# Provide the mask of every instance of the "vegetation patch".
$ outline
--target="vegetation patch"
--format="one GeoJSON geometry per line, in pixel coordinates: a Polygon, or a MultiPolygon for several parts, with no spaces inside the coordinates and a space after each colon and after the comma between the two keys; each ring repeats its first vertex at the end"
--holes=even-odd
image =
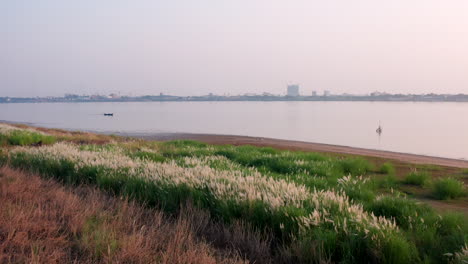
{"type": "Polygon", "coordinates": [[[38,132],[27,130],[13,129],[4,129],[0,124],[0,146],[6,146],[10,145],[17,146],[38,145],[47,144],[52,144],[56,142],[55,137],[38,132]]]}
{"type": "Polygon", "coordinates": [[[0,203],[2,207],[0,211],[0,237],[5,239],[0,240],[0,263],[185,263],[204,264],[209,263],[240,264],[245,262],[232,248],[215,248],[204,241],[198,233],[205,234],[216,231],[225,235],[226,239],[218,235],[218,243],[236,243],[249,240],[250,244],[244,243],[244,252],[252,252],[249,256],[253,262],[262,263],[256,260],[271,260],[270,252],[264,249],[266,243],[260,235],[253,233],[247,236],[248,228],[235,232],[227,227],[211,223],[206,213],[187,207],[183,207],[181,214],[175,217],[170,216],[154,209],[145,207],[118,197],[112,197],[91,187],[67,188],[53,181],[40,179],[37,175],[27,174],[4,167],[0,171],[5,177],[0,177],[0,203]],[[9,177],[15,181],[8,181],[9,177]]]}
{"type": "MultiPolygon", "coordinates": [[[[62,142],[40,147],[16,147],[3,154],[8,165],[57,179],[65,184],[78,185],[84,184],[96,186],[115,195],[122,196],[176,214],[181,205],[190,202],[196,207],[207,210],[213,218],[227,224],[242,220],[255,228],[271,233],[273,243],[290,252],[294,252],[292,259],[305,263],[335,262],[346,263],[376,262],[381,263],[441,263],[450,261],[444,254],[459,254],[467,242],[468,227],[464,224],[465,216],[439,215],[429,207],[405,196],[397,191],[398,183],[394,167],[389,163],[385,164],[378,170],[367,159],[350,157],[342,158],[315,153],[295,152],[249,146],[213,146],[193,141],[174,141],[162,143],[153,142],[117,143],[98,145],[78,145],[62,142]]],[[[88,220],[88,230],[85,241],[109,248],[118,252],[121,245],[101,223],[100,218],[88,220]]],[[[457,182],[464,191],[462,183],[452,179],[443,179],[457,182]]],[[[453,194],[454,187],[450,187],[448,193],[453,194]]]]}
{"type": "Polygon", "coordinates": [[[435,180],[432,187],[432,192],[434,196],[438,199],[442,200],[451,199],[455,199],[466,195],[466,188],[463,182],[460,181],[453,178],[440,178],[442,179],[435,180]]]}
{"type": "Polygon", "coordinates": [[[395,175],[396,171],[396,170],[393,164],[389,162],[385,162],[381,167],[379,171],[380,173],[390,175],[395,175]]]}
{"type": "Polygon", "coordinates": [[[102,219],[103,216],[92,215],[87,218],[84,224],[82,231],[80,235],[80,239],[83,247],[87,248],[92,250],[92,256],[97,260],[102,259],[103,256],[105,256],[112,259],[119,247],[119,243],[116,236],[115,232],[113,232],[111,227],[105,225],[111,221],[102,219]]]}
{"type": "Polygon", "coordinates": [[[429,173],[424,171],[419,171],[415,170],[406,175],[404,182],[404,183],[412,185],[423,186],[430,180],[430,175],[429,173]]]}

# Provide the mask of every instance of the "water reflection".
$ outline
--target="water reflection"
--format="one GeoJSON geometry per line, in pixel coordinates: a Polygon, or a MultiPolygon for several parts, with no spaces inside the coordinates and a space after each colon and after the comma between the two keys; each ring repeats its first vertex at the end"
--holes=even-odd
{"type": "Polygon", "coordinates": [[[403,102],[399,103],[371,102],[146,102],[144,103],[84,103],[4,104],[0,104],[0,120],[5,120],[34,123],[40,126],[85,130],[132,132],[178,132],[201,133],[232,134],[306,141],[429,155],[456,158],[468,158],[468,141],[465,136],[468,131],[468,122],[463,122],[460,117],[468,116],[468,103],[413,103],[403,102]],[[385,121],[385,131],[382,123],[380,133],[377,132],[376,121],[385,121]],[[104,117],[103,113],[115,113],[113,118],[104,117]]]}

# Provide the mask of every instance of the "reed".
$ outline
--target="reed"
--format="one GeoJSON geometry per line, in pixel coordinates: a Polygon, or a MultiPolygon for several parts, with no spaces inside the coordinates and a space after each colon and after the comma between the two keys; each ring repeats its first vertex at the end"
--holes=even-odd
{"type": "MultiPolygon", "coordinates": [[[[313,153],[282,151],[270,148],[219,146],[214,146],[192,141],[175,141],[166,143],[148,142],[117,142],[101,145],[78,145],[62,142],[40,147],[16,147],[2,153],[4,163],[76,186],[84,184],[94,186],[118,196],[122,196],[176,215],[181,205],[191,201],[194,206],[208,211],[213,218],[226,224],[233,223],[241,219],[259,230],[266,230],[271,233],[273,242],[292,254],[297,261],[308,263],[332,262],[355,263],[369,262],[390,263],[436,263],[452,261],[443,254],[461,254],[467,241],[468,228],[464,216],[448,214],[440,216],[429,207],[410,199],[392,188],[399,186],[392,165],[385,165],[386,180],[382,181],[374,179],[375,168],[372,163],[362,158],[345,158],[313,153]]],[[[457,190],[465,187],[459,182],[453,184],[454,178],[436,181],[438,193],[449,193],[449,197],[459,197],[457,190]]],[[[99,220],[92,221],[87,225],[91,229],[99,228],[99,220]]],[[[103,236],[106,243],[112,241],[112,236],[103,236]]]]}

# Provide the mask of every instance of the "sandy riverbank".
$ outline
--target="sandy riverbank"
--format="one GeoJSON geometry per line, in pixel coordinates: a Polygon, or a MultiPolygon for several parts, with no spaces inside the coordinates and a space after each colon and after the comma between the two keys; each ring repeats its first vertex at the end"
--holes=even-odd
{"type": "MultiPolygon", "coordinates": [[[[454,159],[447,158],[413,154],[352,147],[327,144],[299,141],[259,137],[242,136],[232,135],[203,134],[187,133],[133,133],[105,132],[89,131],[89,132],[101,134],[112,134],[121,136],[125,136],[149,140],[167,141],[169,140],[184,139],[195,140],[211,144],[216,144],[221,145],[225,144],[236,145],[250,145],[264,147],[272,147],[287,150],[307,151],[328,153],[348,155],[354,155],[377,158],[387,160],[393,160],[405,163],[420,164],[428,164],[456,168],[468,168],[468,160],[454,159]]],[[[20,124],[15,122],[0,120],[0,123],[20,124]]]]}
{"type": "Polygon", "coordinates": [[[324,144],[298,141],[246,136],[224,135],[202,134],[176,133],[161,134],[141,133],[130,133],[122,135],[149,140],[158,140],[163,141],[179,139],[186,139],[195,140],[211,144],[249,145],[267,147],[272,147],[281,149],[320,152],[362,156],[371,157],[401,161],[401,162],[419,164],[428,164],[451,167],[462,168],[468,168],[468,161],[464,160],[453,159],[420,155],[411,154],[387,151],[375,150],[343,146],[324,144]]]}

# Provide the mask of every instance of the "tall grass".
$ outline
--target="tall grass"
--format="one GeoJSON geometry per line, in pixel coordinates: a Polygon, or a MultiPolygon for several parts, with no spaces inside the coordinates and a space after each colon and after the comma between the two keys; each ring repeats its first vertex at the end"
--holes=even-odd
{"type": "Polygon", "coordinates": [[[405,229],[409,228],[412,223],[414,219],[408,216],[421,216],[425,213],[432,212],[431,208],[427,206],[417,204],[416,202],[400,196],[380,196],[370,204],[367,209],[373,212],[379,216],[383,216],[393,218],[399,226],[405,229]]]}
{"type": "Polygon", "coordinates": [[[406,235],[412,242],[413,249],[418,252],[419,260],[424,263],[447,263],[446,253],[451,254],[460,250],[467,241],[468,237],[468,223],[464,214],[454,213],[445,213],[441,215],[435,212],[432,208],[425,204],[421,204],[414,200],[407,199],[401,196],[381,196],[373,202],[368,204],[367,210],[373,211],[376,215],[394,218],[400,228],[405,231],[406,235]]]}
{"type": "Polygon", "coordinates": [[[9,145],[18,146],[34,145],[45,144],[52,144],[56,142],[55,137],[36,132],[33,132],[24,130],[13,130],[6,133],[0,133],[0,146],[5,146],[9,145]]]}
{"type": "Polygon", "coordinates": [[[435,181],[434,181],[432,189],[433,195],[438,199],[444,200],[449,199],[455,199],[466,195],[467,194],[465,185],[463,184],[464,183],[453,178],[443,178],[435,181]]]}
{"type": "Polygon", "coordinates": [[[395,175],[396,171],[396,170],[393,164],[389,162],[387,162],[383,164],[380,169],[380,173],[390,175],[395,175]]]}
{"type": "Polygon", "coordinates": [[[424,186],[429,180],[430,179],[430,175],[428,172],[422,171],[417,171],[415,170],[406,175],[404,182],[404,183],[412,185],[424,186]]]}
{"type": "MultiPolygon", "coordinates": [[[[314,238],[316,233],[310,231],[318,227],[338,233],[342,240],[350,239],[348,231],[353,233],[353,240],[358,239],[374,250],[367,252],[359,258],[379,257],[373,251],[385,255],[381,246],[393,243],[388,237],[401,236],[392,222],[384,218],[376,218],[362,210],[359,206],[351,202],[345,194],[333,191],[309,192],[299,185],[265,177],[259,174],[254,177],[233,172],[217,172],[202,165],[198,159],[188,159],[195,167],[179,167],[174,163],[162,164],[132,160],[117,153],[83,151],[69,145],[59,144],[55,146],[38,149],[21,149],[11,152],[10,159],[11,165],[57,178],[64,182],[74,184],[91,183],[117,194],[122,194],[151,205],[158,205],[169,211],[177,210],[180,204],[190,199],[197,206],[208,209],[214,215],[228,222],[240,218],[248,221],[261,229],[268,228],[272,230],[278,239],[285,240],[314,238]]],[[[350,243],[337,244],[339,251],[347,253],[335,256],[344,260],[354,256],[361,246],[350,243]]]]}
{"type": "MultiPolygon", "coordinates": [[[[202,240],[198,233],[208,233],[216,231],[231,237],[233,241],[241,241],[251,237],[252,244],[244,243],[244,248],[249,250],[239,250],[239,252],[253,252],[251,259],[257,263],[265,263],[272,257],[265,252],[255,251],[257,247],[264,249],[263,240],[256,234],[247,235],[239,231],[235,234],[226,226],[214,226],[207,218],[206,213],[189,208],[183,208],[181,214],[174,218],[154,209],[144,207],[133,202],[109,196],[90,187],[66,188],[55,182],[41,179],[36,175],[31,175],[5,168],[0,168],[0,205],[0,222],[2,239],[0,245],[0,263],[196,263],[201,264],[226,263],[245,263],[234,250],[241,248],[216,247],[202,240]]],[[[218,243],[225,242],[219,234],[218,243]]]]}
{"type": "MultiPolygon", "coordinates": [[[[151,206],[157,206],[169,212],[175,212],[187,201],[191,201],[196,207],[207,209],[216,219],[229,223],[241,218],[260,230],[270,230],[275,242],[295,252],[298,261],[319,263],[327,260],[346,263],[377,262],[381,263],[440,262],[445,253],[458,252],[467,240],[468,227],[462,224],[464,218],[454,218],[453,222],[448,221],[445,216],[440,217],[428,207],[391,192],[384,196],[376,195],[380,183],[365,176],[375,170],[371,163],[361,158],[339,158],[311,153],[281,151],[269,148],[218,146],[213,146],[191,141],[177,141],[165,143],[131,146],[126,144],[78,147],[63,143],[37,148],[19,147],[9,152],[8,159],[11,166],[39,173],[47,177],[52,177],[69,184],[91,184],[115,194],[126,196],[151,206]],[[458,235],[452,227],[453,223],[458,223],[458,235]]],[[[396,177],[390,170],[387,177],[396,177]]]]}
{"type": "Polygon", "coordinates": [[[340,161],[339,164],[341,166],[343,174],[360,175],[364,175],[368,172],[372,170],[373,170],[374,166],[368,161],[363,158],[347,158],[340,161]]]}

